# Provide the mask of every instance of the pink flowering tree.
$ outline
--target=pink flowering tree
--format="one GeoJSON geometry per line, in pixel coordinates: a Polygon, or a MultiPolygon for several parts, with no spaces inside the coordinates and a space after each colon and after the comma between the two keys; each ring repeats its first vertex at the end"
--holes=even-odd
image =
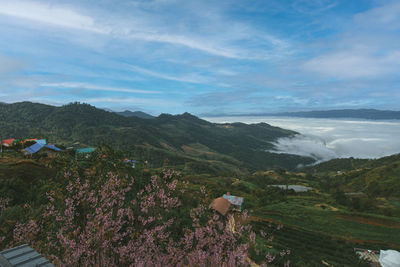
{"type": "MultiPolygon", "coordinates": [[[[3,214],[3,211],[8,207],[10,200],[9,198],[1,198],[0,196],[0,216],[4,215],[3,214]]],[[[6,237],[3,235],[1,235],[2,229],[0,229],[0,245],[3,242],[6,237]]]]}
{"type": "MultiPolygon", "coordinates": [[[[187,190],[188,183],[182,182],[174,171],[166,170],[159,176],[151,176],[148,180],[138,182],[129,175],[120,175],[110,172],[99,176],[90,171],[83,174],[65,172],[64,177],[68,182],[65,187],[47,193],[48,203],[42,217],[38,219],[31,219],[24,223],[17,223],[13,232],[14,244],[28,243],[51,260],[58,266],[245,266],[250,265],[249,249],[256,246],[256,238],[249,225],[243,225],[239,222],[246,220],[246,212],[240,215],[223,217],[208,208],[207,192],[202,188],[200,205],[186,213],[182,200],[191,195],[187,190]],[[182,219],[185,215],[190,223],[182,219]]],[[[266,263],[274,261],[273,256],[267,254],[266,263]]]]}

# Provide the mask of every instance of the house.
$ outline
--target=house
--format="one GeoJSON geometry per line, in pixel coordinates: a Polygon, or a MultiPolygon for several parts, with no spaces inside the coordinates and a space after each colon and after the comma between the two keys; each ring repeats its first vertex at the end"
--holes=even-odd
{"type": "Polygon", "coordinates": [[[379,264],[379,255],[380,255],[379,251],[372,250],[360,248],[354,248],[354,250],[357,256],[361,259],[370,262],[371,266],[374,267],[378,267],[382,266],[379,264]]]}
{"type": "Polygon", "coordinates": [[[380,263],[382,267],[400,267],[400,252],[395,250],[380,250],[379,263],[380,263]]]}
{"type": "Polygon", "coordinates": [[[35,142],[40,144],[45,145],[47,144],[46,139],[38,139],[40,140],[35,140],[35,142]]]}
{"type": "Polygon", "coordinates": [[[244,199],[243,197],[239,197],[227,194],[224,194],[223,197],[224,198],[228,200],[233,206],[235,209],[240,211],[243,210],[244,206],[244,199]]]}
{"type": "Polygon", "coordinates": [[[23,267],[39,266],[46,267],[55,267],[52,263],[43,256],[37,252],[32,248],[26,244],[20,246],[4,250],[0,252],[0,266],[5,267],[12,267],[16,266],[23,267]]]}
{"type": "Polygon", "coordinates": [[[124,159],[124,163],[129,164],[131,164],[131,167],[134,168],[136,167],[136,163],[138,163],[138,161],[136,160],[124,159]]]}
{"type": "Polygon", "coordinates": [[[43,145],[43,142],[36,142],[36,143],[24,149],[23,151],[25,155],[31,155],[37,153],[41,155],[43,155],[45,154],[50,157],[56,156],[58,152],[62,151],[61,149],[53,145],[43,145]]]}
{"type": "Polygon", "coordinates": [[[47,155],[49,157],[56,157],[60,151],[62,151],[61,149],[53,145],[46,145],[37,153],[40,155],[47,155]]]}
{"type": "Polygon", "coordinates": [[[217,198],[211,203],[211,208],[218,212],[224,216],[226,215],[229,210],[231,206],[231,202],[225,198],[221,197],[217,198]]]}
{"type": "Polygon", "coordinates": [[[37,153],[39,151],[43,148],[43,145],[39,143],[36,143],[28,147],[23,150],[25,153],[23,154],[27,155],[32,154],[30,155],[37,153]]]}
{"type": "Polygon", "coordinates": [[[2,140],[1,143],[2,146],[10,147],[14,142],[16,139],[4,139],[6,140],[2,140]]]}
{"type": "Polygon", "coordinates": [[[79,154],[88,154],[94,152],[95,149],[91,147],[87,148],[81,148],[76,150],[76,153],[79,154]]]}
{"type": "Polygon", "coordinates": [[[26,139],[19,141],[23,144],[27,142],[33,142],[33,141],[37,142],[37,138],[32,138],[30,139],[26,139]]]}

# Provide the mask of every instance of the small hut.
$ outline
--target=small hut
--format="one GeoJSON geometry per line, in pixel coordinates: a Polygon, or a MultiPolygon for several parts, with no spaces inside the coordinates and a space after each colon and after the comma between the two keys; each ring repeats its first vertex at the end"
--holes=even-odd
{"type": "Polygon", "coordinates": [[[2,140],[1,143],[2,146],[8,147],[12,146],[12,145],[16,139],[4,139],[6,140],[2,140]]]}
{"type": "Polygon", "coordinates": [[[124,163],[126,164],[130,164],[132,168],[135,168],[137,163],[138,163],[138,161],[133,159],[124,159],[124,163]]]}
{"type": "Polygon", "coordinates": [[[76,150],[76,153],[79,154],[88,154],[94,152],[95,149],[91,147],[87,147],[89,148],[80,148],[76,150]]]}
{"type": "Polygon", "coordinates": [[[219,197],[212,202],[211,207],[211,208],[215,210],[224,216],[226,215],[229,210],[231,206],[231,202],[228,200],[222,197],[219,197]]]}

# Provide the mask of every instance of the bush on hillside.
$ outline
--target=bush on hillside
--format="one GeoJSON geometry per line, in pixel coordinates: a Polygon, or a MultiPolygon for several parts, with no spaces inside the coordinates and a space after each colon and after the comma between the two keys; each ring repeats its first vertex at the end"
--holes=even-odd
{"type": "MultiPolygon", "coordinates": [[[[111,172],[100,174],[88,168],[83,175],[80,171],[64,172],[64,178],[67,182],[65,187],[47,194],[48,204],[41,218],[34,217],[24,222],[17,223],[13,232],[13,240],[9,245],[28,243],[58,266],[225,266],[245,266],[250,264],[248,258],[250,248],[256,247],[255,234],[249,225],[242,225],[239,220],[232,226],[234,221],[232,214],[226,218],[209,210],[206,205],[209,200],[204,188],[202,188],[200,205],[187,211],[181,200],[185,197],[187,183],[180,181],[174,171],[166,170],[159,176],[142,177],[139,182],[132,177],[111,172]]],[[[273,257],[269,254],[265,261],[272,261],[273,257]]],[[[247,213],[242,213],[243,220],[247,213]]],[[[4,204],[2,210],[7,209],[4,204]]]]}

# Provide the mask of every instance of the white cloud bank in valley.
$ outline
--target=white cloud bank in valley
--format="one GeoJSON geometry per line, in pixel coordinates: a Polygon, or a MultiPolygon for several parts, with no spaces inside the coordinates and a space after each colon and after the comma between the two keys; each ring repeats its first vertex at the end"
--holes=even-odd
{"type": "Polygon", "coordinates": [[[217,118],[206,118],[207,120],[218,123],[227,122],[237,122],[252,123],[265,122],[274,126],[293,130],[301,133],[293,138],[279,138],[276,143],[276,152],[281,153],[287,153],[305,156],[310,156],[319,161],[325,161],[334,158],[344,158],[348,157],[361,158],[377,158],[394,154],[400,153],[400,121],[377,121],[346,119],[327,119],[305,118],[267,117],[221,117],[217,118]]]}

